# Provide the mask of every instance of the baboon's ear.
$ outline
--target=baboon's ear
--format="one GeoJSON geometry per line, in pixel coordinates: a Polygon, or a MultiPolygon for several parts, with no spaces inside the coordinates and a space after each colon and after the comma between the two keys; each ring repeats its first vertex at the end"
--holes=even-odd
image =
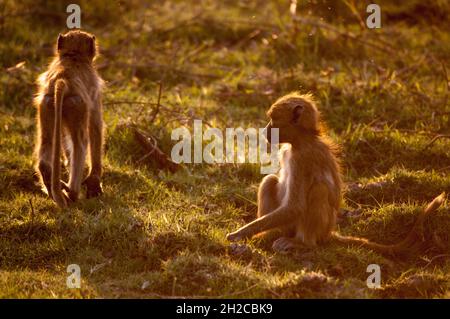
{"type": "Polygon", "coordinates": [[[292,119],[293,123],[297,123],[298,120],[300,116],[303,111],[303,109],[304,109],[302,105],[298,105],[294,107],[293,111],[293,115],[292,119]]]}
{"type": "Polygon", "coordinates": [[[57,49],[58,51],[62,50],[62,49],[64,45],[64,35],[60,33],[58,36],[57,43],[57,49]]]}
{"type": "Polygon", "coordinates": [[[94,35],[92,35],[90,41],[90,52],[92,56],[95,56],[96,54],[96,45],[95,43],[96,39],[94,35]]]}

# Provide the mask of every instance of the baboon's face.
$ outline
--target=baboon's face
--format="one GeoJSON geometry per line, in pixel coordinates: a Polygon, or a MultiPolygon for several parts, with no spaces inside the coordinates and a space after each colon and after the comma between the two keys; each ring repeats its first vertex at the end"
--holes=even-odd
{"type": "Polygon", "coordinates": [[[65,34],[59,34],[57,42],[57,51],[60,56],[85,57],[91,60],[95,57],[96,53],[95,36],[85,32],[76,30],[78,31],[70,31],[65,34]]]}
{"type": "Polygon", "coordinates": [[[303,96],[299,94],[291,94],[281,98],[271,106],[267,114],[270,119],[270,121],[266,128],[266,136],[269,142],[271,141],[270,128],[279,128],[279,143],[294,143],[303,134],[315,134],[318,130],[318,112],[312,100],[310,100],[309,96],[303,96]]]}

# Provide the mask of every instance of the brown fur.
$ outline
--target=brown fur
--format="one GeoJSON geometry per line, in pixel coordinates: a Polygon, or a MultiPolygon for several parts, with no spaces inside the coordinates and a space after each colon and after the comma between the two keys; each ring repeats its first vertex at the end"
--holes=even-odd
{"type": "Polygon", "coordinates": [[[309,246],[315,246],[319,243],[333,239],[340,243],[360,245],[382,253],[395,254],[406,252],[416,245],[421,239],[424,219],[429,214],[437,209],[444,200],[444,193],[436,198],[424,211],[417,220],[413,229],[402,242],[392,245],[384,245],[371,242],[363,238],[341,236],[334,231],[342,195],[342,181],[339,162],[336,154],[338,149],[326,135],[320,120],[320,114],[311,95],[303,95],[296,93],[292,93],[281,98],[272,105],[268,112],[270,119],[266,132],[269,143],[270,141],[270,128],[279,128],[279,144],[284,144],[281,149],[280,170],[277,175],[268,175],[261,182],[258,193],[258,219],[227,235],[227,240],[236,241],[251,237],[261,232],[280,227],[286,235],[274,241],[273,248],[278,251],[283,251],[301,244],[309,246]]]}
{"type": "Polygon", "coordinates": [[[86,154],[89,146],[90,160],[90,170],[89,175],[85,181],[88,197],[96,196],[102,193],[101,183],[102,165],[101,161],[103,141],[103,130],[101,96],[103,82],[93,66],[97,51],[94,35],[76,29],[58,37],[55,55],[47,71],[41,74],[38,79],[39,89],[34,102],[38,110],[37,123],[37,140],[36,144],[37,170],[43,184],[43,188],[55,201],[59,207],[66,207],[69,200],[73,201],[77,200],[81,187],[86,154]],[[61,144],[63,144],[66,156],[69,162],[69,180],[68,185],[61,181],[60,163],[61,153],[61,144]],[[63,192],[62,187],[67,193],[63,192]]]}

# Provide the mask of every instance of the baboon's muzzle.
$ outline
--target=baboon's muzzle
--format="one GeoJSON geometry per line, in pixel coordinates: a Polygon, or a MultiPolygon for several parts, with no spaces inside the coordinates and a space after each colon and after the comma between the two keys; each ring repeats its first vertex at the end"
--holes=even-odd
{"type": "Polygon", "coordinates": [[[272,127],[270,121],[266,126],[263,131],[263,135],[266,139],[268,143],[271,143],[271,131],[272,127]]]}

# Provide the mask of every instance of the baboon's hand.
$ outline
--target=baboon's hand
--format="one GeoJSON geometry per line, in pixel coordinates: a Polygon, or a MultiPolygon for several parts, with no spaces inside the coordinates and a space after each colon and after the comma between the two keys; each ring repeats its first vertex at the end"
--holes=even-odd
{"type": "MultiPolygon", "coordinates": [[[[44,184],[47,189],[48,196],[53,199],[53,197],[51,193],[51,184],[50,180],[46,180],[45,179],[44,184]]],[[[61,189],[67,192],[69,192],[69,187],[67,183],[61,180],[60,182],[61,186],[61,189]]]]}
{"type": "Polygon", "coordinates": [[[63,191],[63,195],[65,196],[67,203],[71,203],[77,201],[78,199],[78,193],[71,191],[67,183],[61,180],[60,183],[61,183],[61,187],[63,191]]]}
{"type": "Polygon", "coordinates": [[[296,245],[295,241],[293,239],[285,237],[280,237],[282,238],[279,238],[273,242],[272,248],[275,252],[283,254],[286,254],[295,249],[296,245]]]}
{"type": "Polygon", "coordinates": [[[237,232],[230,233],[226,235],[227,240],[233,242],[239,241],[244,239],[244,237],[239,231],[235,231],[237,232]]]}
{"type": "Polygon", "coordinates": [[[62,193],[67,206],[73,202],[69,195],[64,191],[62,193]]]}
{"type": "Polygon", "coordinates": [[[57,195],[58,196],[52,196],[53,200],[57,203],[58,207],[62,208],[63,209],[68,207],[68,203],[70,203],[70,199],[69,198],[65,193],[64,190],[62,193],[61,191],[61,196],[57,195]]]}
{"type": "Polygon", "coordinates": [[[70,191],[70,189],[67,183],[61,180],[61,182],[60,180],[62,190],[66,190],[64,191],[68,192],[70,191]]]}
{"type": "Polygon", "coordinates": [[[100,178],[92,175],[87,177],[83,184],[86,185],[87,189],[86,197],[89,198],[100,196],[103,192],[100,180],[100,178]]]}

